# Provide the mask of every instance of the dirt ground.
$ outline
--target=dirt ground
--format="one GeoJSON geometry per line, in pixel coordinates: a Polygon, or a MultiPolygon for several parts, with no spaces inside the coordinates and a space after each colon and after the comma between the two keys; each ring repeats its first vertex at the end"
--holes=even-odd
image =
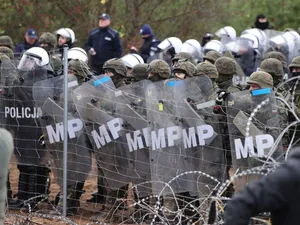
{"type": "MultiPolygon", "coordinates": [[[[96,191],[97,187],[97,168],[94,157],[92,163],[92,169],[89,175],[84,187],[85,193],[81,197],[81,204],[84,208],[80,211],[80,215],[72,217],[68,217],[73,221],[79,224],[86,224],[93,221],[91,218],[101,211],[102,206],[96,204],[86,203],[86,200],[91,198],[91,194],[96,191]]],[[[19,172],[16,164],[16,160],[13,156],[9,169],[10,167],[10,178],[11,188],[14,195],[18,192],[18,182],[19,172]]],[[[55,183],[55,179],[53,173],[51,173],[50,200],[53,200],[56,194],[60,192],[59,186],[55,183]]],[[[34,219],[35,224],[52,224],[55,221],[38,218],[34,219]]],[[[10,210],[6,213],[11,214],[25,215],[27,214],[20,211],[14,210],[10,210]]],[[[12,224],[12,217],[7,220],[8,224],[12,224]]],[[[66,223],[57,221],[56,220],[55,224],[64,224],[66,223]]]]}

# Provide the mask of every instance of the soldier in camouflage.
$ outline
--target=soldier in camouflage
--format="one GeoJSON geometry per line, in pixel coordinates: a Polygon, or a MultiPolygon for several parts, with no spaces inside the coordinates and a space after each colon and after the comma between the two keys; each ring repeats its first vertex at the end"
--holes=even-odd
{"type": "Polygon", "coordinates": [[[49,32],[45,32],[44,34],[43,32],[39,39],[40,47],[41,47],[46,50],[49,55],[50,63],[50,64],[55,72],[56,72],[61,69],[61,67],[62,63],[60,58],[57,54],[56,56],[55,50],[57,45],[57,40],[54,34],[53,34],[49,32]]]}
{"type": "Polygon", "coordinates": [[[175,64],[173,68],[174,76],[179,79],[186,79],[186,78],[194,76],[195,72],[196,72],[196,68],[194,64],[190,62],[186,59],[182,59],[178,61],[177,64],[175,64]]]}
{"type": "Polygon", "coordinates": [[[0,53],[3,53],[7,55],[10,59],[14,59],[13,45],[13,41],[12,40],[9,36],[3,35],[4,36],[0,36],[0,53]]]}
{"type": "Polygon", "coordinates": [[[212,50],[208,52],[207,52],[205,56],[204,55],[203,60],[204,62],[208,62],[214,64],[215,64],[216,60],[221,57],[223,56],[218,52],[213,50],[212,50]]]}
{"type": "Polygon", "coordinates": [[[287,96],[286,95],[287,90],[283,87],[282,86],[278,88],[276,87],[282,83],[283,79],[284,73],[283,69],[282,64],[279,60],[273,58],[269,58],[264,60],[261,62],[260,69],[258,70],[263,71],[269,73],[273,78],[274,84],[274,88],[275,88],[277,93],[283,96],[287,96]]]}
{"type": "MultiPolygon", "coordinates": [[[[286,100],[290,102],[291,106],[298,117],[300,116],[300,84],[299,79],[297,79],[290,82],[288,83],[291,83],[291,87],[289,91],[289,95],[287,97],[286,95],[286,100]]],[[[300,74],[300,56],[298,56],[294,58],[289,66],[290,71],[292,75],[292,78],[297,77],[299,78],[300,74]]],[[[297,142],[300,137],[300,128],[299,126],[295,128],[297,128],[296,139],[294,142],[297,142]]],[[[289,121],[290,123],[295,121],[296,119],[292,113],[289,113],[289,121]]],[[[294,129],[291,130],[294,131],[294,129]]]]}
{"type": "Polygon", "coordinates": [[[172,59],[172,63],[174,67],[180,59],[181,61],[182,59],[185,60],[185,59],[195,65],[196,63],[193,57],[188,53],[184,52],[179,52],[181,53],[177,53],[172,59]]]}
{"type": "MultiPolygon", "coordinates": [[[[275,96],[278,97],[282,97],[276,90],[274,86],[274,76],[264,71],[259,71],[252,73],[248,81],[248,83],[250,86],[250,91],[260,89],[268,88],[273,89],[274,92],[275,90],[275,96]]],[[[277,112],[279,121],[280,131],[283,131],[288,125],[288,110],[285,104],[281,101],[277,99],[276,98],[277,108],[277,112]]],[[[285,133],[281,139],[281,143],[284,148],[287,148],[290,142],[290,139],[288,133],[285,133]]]]}
{"type": "Polygon", "coordinates": [[[259,71],[252,73],[247,83],[250,85],[249,91],[256,90],[260,89],[269,88],[273,89],[273,78],[269,73],[262,71],[259,71]]]}
{"type": "Polygon", "coordinates": [[[153,60],[150,64],[150,69],[148,77],[148,79],[152,81],[153,82],[155,82],[168,79],[171,77],[171,70],[169,66],[165,61],[156,59],[158,60],[153,60]]]}
{"type": "Polygon", "coordinates": [[[231,167],[232,163],[230,143],[228,126],[227,125],[227,120],[225,102],[226,98],[228,94],[240,91],[241,89],[233,84],[232,79],[234,74],[236,74],[236,63],[233,58],[227,57],[221,57],[216,60],[215,65],[217,69],[218,73],[218,78],[215,80],[220,89],[218,92],[218,95],[216,99],[216,103],[214,107],[214,113],[219,114],[218,118],[220,126],[220,131],[223,135],[223,145],[224,153],[226,157],[227,165],[227,174],[229,178],[229,171],[231,167]]]}
{"type": "Polygon", "coordinates": [[[273,51],[269,52],[265,55],[263,60],[267,59],[272,58],[279,60],[282,64],[283,69],[284,73],[288,73],[289,72],[288,65],[287,67],[288,62],[286,56],[280,52],[276,51],[273,51]]]}
{"type": "Polygon", "coordinates": [[[121,86],[126,85],[127,68],[126,67],[122,60],[115,58],[108,60],[104,63],[103,68],[105,75],[110,76],[116,88],[118,88],[121,86]]]}
{"type": "Polygon", "coordinates": [[[217,69],[218,73],[218,77],[216,80],[216,82],[220,89],[224,90],[229,93],[232,93],[237,92],[242,90],[237,86],[235,86],[232,82],[233,75],[237,74],[236,73],[236,63],[232,58],[226,57],[221,57],[216,60],[215,65],[217,69]]]}
{"type": "Polygon", "coordinates": [[[220,89],[217,84],[216,81],[216,80],[218,77],[218,72],[216,66],[208,62],[202,62],[197,65],[196,68],[195,76],[200,76],[205,75],[209,77],[211,79],[213,87],[213,96],[210,96],[214,99],[216,99],[217,95],[217,91],[220,89]]]}
{"type": "Polygon", "coordinates": [[[151,68],[149,64],[143,63],[139,64],[138,64],[133,67],[131,73],[132,77],[128,78],[130,79],[129,82],[132,83],[147,79],[147,78],[149,74],[150,68],[151,68]]]}
{"type": "Polygon", "coordinates": [[[77,59],[71,59],[69,62],[69,66],[68,68],[69,72],[67,73],[71,74],[75,75],[75,76],[77,79],[79,85],[80,85],[87,81],[93,74],[90,70],[90,69],[86,63],[81,60],[77,59]]]}

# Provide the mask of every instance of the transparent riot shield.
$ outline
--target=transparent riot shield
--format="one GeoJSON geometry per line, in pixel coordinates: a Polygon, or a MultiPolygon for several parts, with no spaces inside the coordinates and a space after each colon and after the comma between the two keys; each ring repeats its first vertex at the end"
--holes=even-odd
{"type": "Polygon", "coordinates": [[[260,56],[262,57],[265,53],[267,45],[268,39],[268,38],[265,32],[257,28],[254,28],[245,30],[241,33],[241,37],[243,37],[243,35],[248,34],[252,35],[256,38],[258,42],[258,46],[257,50],[258,50],[260,56]]]}
{"type": "MultiPolygon", "coordinates": [[[[232,159],[232,166],[234,171],[241,172],[253,168],[261,166],[269,166],[272,161],[273,160],[277,161],[282,159],[283,155],[283,150],[281,142],[274,144],[281,132],[280,123],[280,118],[276,99],[270,89],[262,89],[251,92],[246,91],[230,94],[227,98],[226,104],[227,122],[229,133],[230,144],[232,159]]],[[[249,182],[258,177],[248,175],[244,181],[245,182],[249,182]]]]}
{"type": "Polygon", "coordinates": [[[202,87],[212,85],[210,80],[204,76],[183,80],[169,80],[154,83],[148,86],[146,94],[147,112],[147,118],[149,123],[150,131],[149,137],[151,173],[153,183],[152,185],[154,194],[167,194],[188,192],[192,195],[201,195],[209,193],[213,187],[217,185],[215,181],[207,179],[195,171],[199,171],[221,179],[224,169],[224,154],[222,150],[221,141],[217,141],[218,137],[218,128],[213,125],[214,119],[210,118],[213,104],[206,102],[209,94],[202,87]],[[166,183],[171,187],[169,188],[166,183]]]}
{"type": "Polygon", "coordinates": [[[265,33],[268,40],[273,37],[278,36],[276,35],[280,35],[284,32],[280,31],[279,31],[271,29],[267,29],[262,31],[265,33]]]}
{"type": "Polygon", "coordinates": [[[242,69],[235,59],[232,53],[231,54],[230,50],[229,50],[225,52],[224,56],[229,57],[235,60],[236,68],[236,74],[234,75],[233,76],[232,80],[233,84],[237,86],[246,87],[248,85],[247,82],[249,78],[250,77],[247,77],[242,69]]]}
{"type": "Polygon", "coordinates": [[[289,65],[290,64],[293,58],[299,55],[300,42],[300,38],[299,34],[295,31],[288,31],[273,37],[269,39],[268,46],[268,50],[271,51],[278,51],[282,53],[287,57],[288,61],[289,65]]]}
{"type": "MultiPolygon", "coordinates": [[[[63,134],[64,130],[63,124],[64,110],[63,86],[64,80],[63,76],[37,82],[33,91],[35,100],[37,105],[41,105],[42,111],[42,115],[40,119],[42,126],[47,150],[52,154],[54,165],[54,170],[57,182],[61,187],[63,178],[63,142],[64,138],[63,134]]],[[[68,186],[79,181],[84,182],[86,179],[90,171],[92,162],[91,159],[91,146],[87,136],[84,130],[83,123],[80,119],[78,114],[75,109],[71,94],[72,90],[78,87],[77,79],[73,76],[69,74],[68,79],[68,147],[68,176],[67,174],[68,186]]]]}
{"type": "MultiPolygon", "coordinates": [[[[81,118],[84,122],[86,130],[93,146],[97,162],[102,170],[109,187],[113,190],[119,189],[131,182],[135,184],[141,183],[141,181],[147,181],[146,177],[149,173],[146,166],[141,169],[134,155],[140,155],[135,148],[135,140],[140,138],[135,136],[139,130],[136,131],[135,128],[144,126],[137,124],[141,120],[138,112],[134,113],[128,111],[133,109],[133,105],[139,103],[138,99],[131,104],[124,96],[121,91],[115,88],[110,78],[106,76],[100,76],[75,89],[73,95],[74,102],[81,118]],[[141,170],[139,171],[135,168],[137,165],[141,170]],[[134,128],[129,124],[134,123],[134,128]],[[128,106],[132,108],[127,110],[128,106]],[[127,118],[130,116],[132,120],[127,118]]],[[[133,90],[138,92],[135,96],[141,95],[138,98],[142,99],[142,93],[139,89],[143,86],[133,90]]],[[[138,193],[139,195],[143,196],[147,193],[138,193]]],[[[140,148],[140,141],[137,140],[139,145],[140,148]]],[[[148,160],[147,157],[142,160],[148,160]]],[[[139,162],[144,165],[146,163],[139,162]]],[[[132,84],[133,86],[137,87],[136,85],[132,84]]]]}
{"type": "Polygon", "coordinates": [[[121,136],[120,140],[117,144],[120,148],[127,152],[127,156],[129,160],[131,170],[131,182],[137,186],[136,190],[139,197],[149,196],[152,193],[150,164],[149,153],[149,136],[148,138],[149,131],[147,119],[146,103],[145,94],[147,86],[153,82],[148,80],[144,80],[139,82],[119,88],[121,92],[116,95],[116,108],[118,116],[123,119],[126,131],[126,135],[121,136]]]}
{"type": "MultiPolygon", "coordinates": [[[[243,37],[244,38],[238,38],[237,40],[226,45],[228,51],[230,51],[234,57],[239,66],[238,70],[237,70],[239,77],[242,81],[246,80],[242,77],[245,75],[248,77],[254,72],[257,70],[258,64],[259,66],[261,56],[258,51],[258,42],[255,42],[255,43],[251,40],[247,38],[243,37]],[[241,67],[242,71],[240,69],[241,67]]],[[[233,82],[236,83],[236,81],[233,82]]],[[[245,82],[242,83],[245,84],[245,82]]]]}
{"type": "Polygon", "coordinates": [[[11,60],[2,58],[0,62],[0,112],[1,110],[0,119],[0,123],[2,128],[6,128],[9,129],[6,118],[5,114],[5,110],[8,105],[6,104],[9,99],[6,99],[9,97],[10,93],[10,88],[13,82],[17,77],[17,71],[15,66],[11,60]]]}
{"type": "Polygon", "coordinates": [[[14,153],[19,164],[28,165],[38,165],[45,164],[48,158],[47,151],[39,142],[39,140],[42,135],[42,130],[40,122],[41,112],[41,108],[36,105],[33,96],[33,87],[35,83],[43,80],[47,80],[48,76],[47,71],[41,68],[35,68],[34,70],[24,71],[17,70],[18,74],[17,78],[13,79],[14,74],[9,73],[6,80],[7,84],[5,88],[4,111],[4,115],[6,123],[6,128],[12,132],[14,136],[14,144],[15,146],[14,153]]]}

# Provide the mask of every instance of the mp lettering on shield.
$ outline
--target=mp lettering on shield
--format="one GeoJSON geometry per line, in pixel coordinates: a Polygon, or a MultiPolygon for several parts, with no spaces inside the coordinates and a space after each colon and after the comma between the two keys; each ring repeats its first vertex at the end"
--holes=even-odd
{"type": "Polygon", "coordinates": [[[116,118],[106,123],[108,124],[104,125],[101,125],[98,129],[99,133],[95,130],[94,129],[91,133],[97,148],[99,149],[101,147],[120,137],[120,131],[122,130],[122,126],[124,122],[123,119],[119,118],[116,118]],[[109,130],[111,134],[111,136],[110,136],[106,127],[108,127],[109,130]]]}
{"type": "Polygon", "coordinates": [[[20,118],[18,119],[25,118],[38,118],[42,116],[42,111],[40,107],[32,107],[34,108],[26,107],[5,107],[5,118],[20,118]]]}
{"type": "MultiPolygon", "coordinates": [[[[59,142],[64,140],[64,127],[62,122],[56,124],[56,128],[54,129],[52,125],[50,125],[46,126],[47,133],[48,135],[49,141],[51,144],[55,142],[59,142]]],[[[76,137],[76,132],[78,132],[82,130],[83,128],[83,124],[81,120],[77,118],[68,121],[68,134],[70,139],[72,139],[76,137]]]]}
{"type": "Polygon", "coordinates": [[[263,157],[268,154],[265,154],[265,150],[269,150],[273,145],[274,143],[274,139],[271,135],[267,134],[262,134],[264,135],[258,135],[254,137],[247,137],[246,136],[245,141],[243,146],[242,141],[241,139],[235,139],[234,142],[236,154],[236,159],[239,159],[251,157],[263,157]],[[257,154],[254,150],[255,146],[257,150],[257,154]]]}
{"type": "Polygon", "coordinates": [[[195,127],[191,127],[187,129],[183,129],[178,126],[173,126],[152,131],[149,130],[149,128],[145,128],[142,130],[138,130],[131,133],[126,133],[127,142],[130,152],[147,147],[151,147],[152,150],[156,150],[174,146],[176,145],[176,141],[183,142],[185,149],[198,146],[198,145],[202,146],[206,144],[206,141],[213,137],[214,133],[212,126],[208,125],[203,125],[195,127]],[[142,138],[142,137],[144,137],[144,143],[142,138]]]}

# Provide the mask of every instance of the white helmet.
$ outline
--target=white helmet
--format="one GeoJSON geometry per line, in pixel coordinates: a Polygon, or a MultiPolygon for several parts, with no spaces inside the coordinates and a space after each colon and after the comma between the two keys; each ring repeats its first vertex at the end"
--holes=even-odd
{"type": "Polygon", "coordinates": [[[144,61],[142,57],[140,55],[136,54],[128,54],[124,56],[121,59],[125,65],[125,66],[129,68],[133,68],[135,65],[139,64],[144,63],[144,61]]]}
{"type": "Polygon", "coordinates": [[[18,69],[21,70],[29,71],[34,69],[37,67],[45,67],[45,69],[53,71],[50,65],[49,64],[49,56],[47,52],[43,48],[39,47],[33,47],[29,49],[23,54],[23,55],[18,65],[18,69]]]}
{"type": "Polygon", "coordinates": [[[161,50],[167,50],[172,47],[174,47],[175,52],[176,54],[180,52],[181,52],[182,45],[182,41],[179,38],[175,37],[172,37],[168,38],[161,42],[158,46],[161,50]]]}
{"type": "Polygon", "coordinates": [[[68,60],[73,59],[78,59],[86,63],[88,63],[88,56],[85,50],[81,48],[77,47],[76,47],[69,49],[68,54],[68,60]]]}
{"type": "Polygon", "coordinates": [[[271,46],[274,45],[280,47],[281,50],[278,51],[280,51],[286,55],[290,63],[294,57],[295,57],[299,55],[300,43],[300,36],[297,32],[293,31],[288,31],[276,36],[271,38],[269,41],[269,45],[271,46]]]}
{"type": "Polygon", "coordinates": [[[194,58],[198,59],[202,58],[201,47],[200,43],[196,40],[194,39],[190,39],[186,41],[185,41],[182,46],[181,51],[181,52],[185,52],[191,54],[194,58]]]}
{"type": "Polygon", "coordinates": [[[230,26],[226,26],[222,28],[215,32],[215,35],[221,38],[225,36],[225,37],[229,37],[231,40],[235,40],[236,38],[236,32],[234,28],[230,26]]]}
{"type": "Polygon", "coordinates": [[[216,40],[212,40],[208,42],[204,47],[204,54],[205,54],[210,51],[213,50],[219,52],[221,54],[223,54],[224,48],[224,47],[220,41],[216,40]]]}
{"type": "Polygon", "coordinates": [[[258,51],[259,46],[259,42],[258,37],[255,36],[255,35],[248,33],[244,33],[246,34],[242,34],[240,37],[240,39],[246,39],[251,41],[252,42],[251,46],[254,50],[258,51]]]}
{"type": "Polygon", "coordinates": [[[75,34],[73,30],[69,28],[61,28],[55,32],[58,35],[62,36],[71,40],[71,43],[74,43],[75,41],[75,34]]]}
{"type": "Polygon", "coordinates": [[[256,37],[257,41],[257,45],[256,47],[256,42],[255,40],[255,45],[254,47],[259,54],[263,55],[266,50],[267,50],[268,38],[265,32],[259,29],[255,28],[251,29],[250,29],[243,31],[241,37],[245,34],[250,34],[256,37]]]}
{"type": "Polygon", "coordinates": [[[257,38],[258,44],[258,48],[262,48],[266,47],[268,40],[267,36],[265,32],[259,29],[255,28],[251,29],[250,29],[243,31],[241,36],[245,34],[251,34],[257,38]]]}
{"type": "Polygon", "coordinates": [[[217,31],[216,31],[215,35],[219,37],[221,41],[222,44],[225,45],[232,41],[235,41],[236,39],[236,32],[234,28],[230,26],[226,26],[222,28],[217,31]]]}

